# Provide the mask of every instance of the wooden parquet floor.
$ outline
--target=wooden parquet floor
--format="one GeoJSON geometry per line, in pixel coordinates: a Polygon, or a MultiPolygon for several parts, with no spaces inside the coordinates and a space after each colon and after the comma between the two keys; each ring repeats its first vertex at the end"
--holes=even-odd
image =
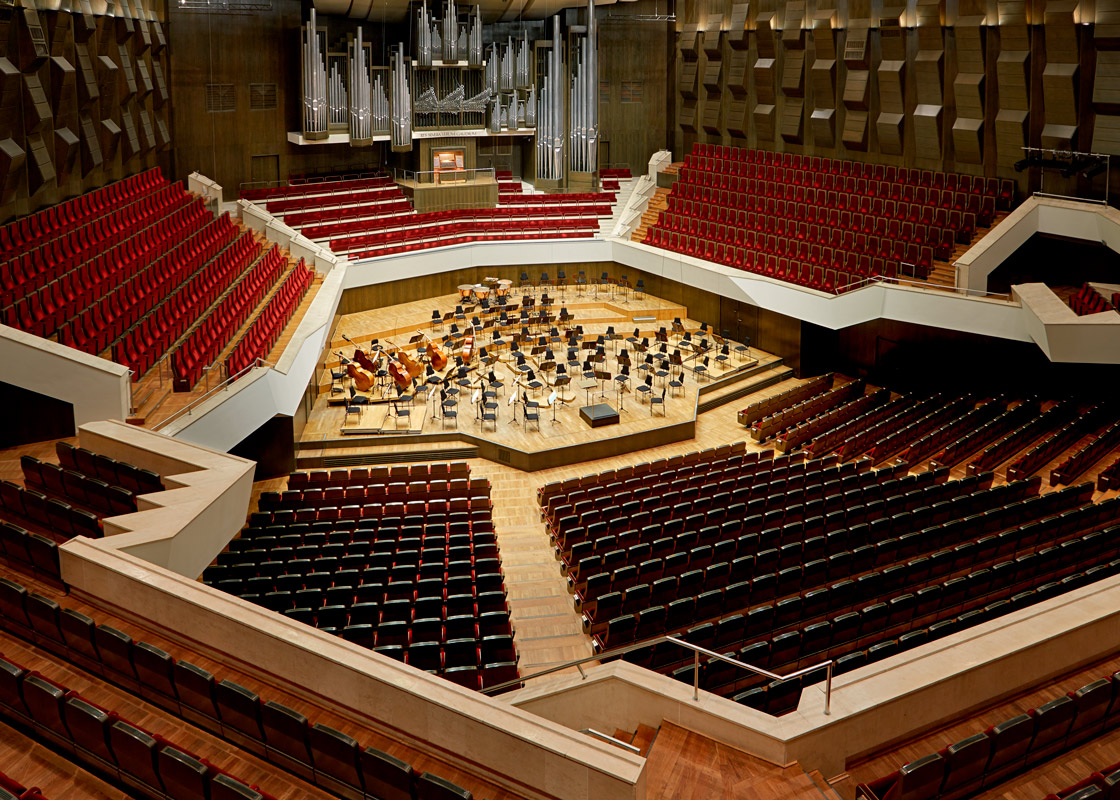
{"type": "Polygon", "coordinates": [[[823,800],[822,793],[810,777],[797,764],[784,768],[768,763],[735,748],[664,720],[649,753],[646,772],[647,800],[823,800]]]}
{"type": "Polygon", "coordinates": [[[37,787],[45,797],[51,800],[130,800],[130,795],[98,777],[16,729],[0,722],[0,771],[28,788],[37,787]]]}

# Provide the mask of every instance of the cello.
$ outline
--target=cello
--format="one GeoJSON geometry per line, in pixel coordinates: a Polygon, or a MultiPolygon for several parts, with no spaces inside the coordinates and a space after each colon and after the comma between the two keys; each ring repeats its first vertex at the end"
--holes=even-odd
{"type": "Polygon", "coordinates": [[[464,336],[461,354],[462,359],[465,364],[469,364],[474,354],[474,338],[473,333],[464,336]]]}
{"type": "Polygon", "coordinates": [[[382,351],[385,355],[388,361],[387,371],[393,380],[399,391],[403,393],[411,387],[412,382],[412,378],[406,366],[394,356],[388,355],[386,351],[382,351]]]}
{"type": "Polygon", "coordinates": [[[360,367],[372,373],[376,373],[378,368],[376,362],[360,348],[348,337],[343,334],[342,338],[354,346],[353,360],[357,362],[360,367]]]}
{"type": "Polygon", "coordinates": [[[414,379],[423,373],[423,366],[409,356],[404,348],[397,347],[393,357],[402,365],[411,379],[414,379]]]}
{"type": "Polygon", "coordinates": [[[446,368],[448,361],[447,356],[441,352],[440,348],[425,334],[423,334],[426,341],[425,352],[433,369],[437,371],[441,371],[446,368]]]}
{"type": "Polygon", "coordinates": [[[355,389],[362,392],[366,392],[370,390],[374,382],[374,376],[370,372],[363,369],[352,361],[339,354],[344,363],[346,370],[348,376],[353,380],[355,389]]]}

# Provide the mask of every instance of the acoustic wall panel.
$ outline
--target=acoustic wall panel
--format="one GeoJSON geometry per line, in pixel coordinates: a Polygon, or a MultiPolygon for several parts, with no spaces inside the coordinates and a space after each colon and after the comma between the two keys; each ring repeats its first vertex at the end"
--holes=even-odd
{"type": "Polygon", "coordinates": [[[1029,104],[1029,89],[1031,37],[1025,0],[998,0],[1000,49],[996,66],[999,106],[995,122],[997,158],[1002,165],[1011,165],[1023,156],[1022,147],[1026,145],[1028,132],[1027,123],[1029,104]]]}
{"type": "Polygon", "coordinates": [[[1069,0],[1051,1],[1046,4],[1045,27],[1047,62],[1044,69],[1042,82],[1044,123],[1041,139],[1042,147],[1060,149],[1077,149],[1078,108],[1080,52],[1078,45],[1078,33],[1074,18],[1075,4],[1069,0]]]}
{"type": "Polygon", "coordinates": [[[80,138],[80,151],[83,178],[93,170],[101,167],[103,163],[102,149],[98,133],[98,127],[90,114],[81,114],[79,118],[80,138]]]}
{"type": "Polygon", "coordinates": [[[917,102],[913,114],[915,152],[924,158],[935,156],[940,159],[942,150],[942,108],[944,104],[944,46],[941,13],[941,0],[919,0],[916,9],[918,50],[914,62],[916,98],[917,102]]]}
{"type": "Polygon", "coordinates": [[[749,47],[748,19],[749,3],[735,3],[732,7],[729,29],[727,33],[728,43],[733,50],[740,51],[746,51],[749,47]]]}
{"type": "Polygon", "coordinates": [[[835,128],[837,80],[837,61],[834,29],[835,11],[827,9],[819,9],[813,17],[811,39],[813,50],[813,59],[810,71],[812,93],[811,98],[810,127],[814,145],[829,149],[835,146],[835,128]]]}
{"type": "Polygon", "coordinates": [[[51,92],[50,101],[52,113],[57,116],[61,111],[63,103],[66,98],[71,98],[75,89],[75,79],[76,73],[74,68],[67,59],[61,56],[52,56],[50,60],[50,88],[51,92]]]}
{"type": "Polygon", "coordinates": [[[746,97],[749,91],[749,72],[748,68],[749,54],[747,50],[732,50],[728,62],[726,89],[736,98],[746,97]]]}
{"type": "Polygon", "coordinates": [[[984,98],[986,73],[985,58],[985,33],[982,16],[966,16],[958,19],[955,30],[957,42],[956,53],[958,70],[953,85],[957,116],[953,124],[953,145],[957,160],[975,164],[981,163],[983,156],[983,128],[985,116],[984,98]]]}
{"type": "Polygon", "coordinates": [[[759,12],[756,18],[755,40],[757,56],[753,69],[756,100],[753,117],[757,139],[762,144],[771,146],[775,140],[777,111],[778,57],[775,30],[777,26],[776,14],[772,11],[759,12]]]}
{"type": "Polygon", "coordinates": [[[783,140],[790,143],[801,144],[804,139],[804,101],[799,98],[791,98],[786,100],[782,111],[781,124],[781,135],[783,140]]]}
{"type": "Polygon", "coordinates": [[[11,137],[0,140],[0,205],[8,205],[14,198],[21,178],[26,156],[24,149],[11,137]]]}
{"type": "Polygon", "coordinates": [[[856,150],[866,150],[868,143],[868,111],[870,103],[870,55],[868,18],[851,20],[851,26],[847,33],[843,56],[847,72],[842,91],[842,102],[846,110],[841,139],[846,148],[856,150]]]}
{"type": "Polygon", "coordinates": [[[1097,0],[1095,25],[1093,29],[1095,45],[1097,49],[1095,71],[1093,76],[1092,102],[1095,115],[1091,148],[1093,152],[1120,155],[1120,0],[1097,0]]]}
{"type": "Polygon", "coordinates": [[[722,14],[709,14],[704,28],[703,47],[703,51],[708,59],[719,59],[721,56],[721,40],[722,14]]]}
{"type": "Polygon", "coordinates": [[[704,103],[703,122],[703,127],[705,132],[713,136],[720,136],[720,105],[718,93],[709,93],[704,103]]]}
{"type": "Polygon", "coordinates": [[[747,101],[740,99],[736,99],[727,104],[727,117],[725,121],[725,128],[732,137],[747,138],[750,118],[747,101]]]}
{"type": "Polygon", "coordinates": [[[52,118],[51,106],[37,74],[32,73],[23,75],[24,89],[24,104],[23,109],[25,130],[29,132],[39,132],[52,118]]]}
{"type": "Polygon", "coordinates": [[[121,135],[121,128],[112,120],[104,118],[101,122],[101,148],[102,158],[106,160],[112,160],[115,156],[119,146],[121,135]]]}
{"type": "Polygon", "coordinates": [[[54,162],[57,175],[60,181],[65,181],[70,175],[76,163],[79,150],[79,140],[76,134],[67,127],[55,127],[54,132],[54,162]]]}
{"type": "Polygon", "coordinates": [[[56,182],[56,176],[50,152],[41,132],[27,135],[27,171],[29,194],[34,196],[43,186],[56,182]]]}

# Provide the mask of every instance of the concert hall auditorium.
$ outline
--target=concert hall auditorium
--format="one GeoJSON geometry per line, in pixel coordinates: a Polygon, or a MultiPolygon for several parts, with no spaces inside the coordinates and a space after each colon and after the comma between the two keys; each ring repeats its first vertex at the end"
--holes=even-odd
{"type": "Polygon", "coordinates": [[[0,0],[0,800],[1120,800],[1120,213],[1112,203],[1111,156],[1120,156],[1120,0],[245,0],[0,0]]]}

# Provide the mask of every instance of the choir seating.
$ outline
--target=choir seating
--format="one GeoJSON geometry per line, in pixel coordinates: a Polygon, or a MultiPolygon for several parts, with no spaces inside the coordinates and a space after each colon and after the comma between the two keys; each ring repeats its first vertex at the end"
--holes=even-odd
{"type": "Polygon", "coordinates": [[[689,154],[656,224],[648,229],[644,243],[830,293],[839,293],[875,277],[927,279],[934,258],[949,259],[955,243],[969,244],[977,226],[990,226],[997,209],[1010,209],[1014,199],[1012,182],[953,174],[697,143],[689,154]]]}
{"type": "Polygon", "coordinates": [[[250,367],[259,359],[264,359],[272,349],[314,281],[315,271],[306,267],[302,258],[287,276],[249,328],[237,342],[226,359],[226,374],[231,377],[250,367]]]}
{"type": "Polygon", "coordinates": [[[1116,309],[1116,295],[1114,294],[1111,302],[1086,282],[1078,292],[1069,298],[1069,306],[1079,317],[1116,309]]]}

